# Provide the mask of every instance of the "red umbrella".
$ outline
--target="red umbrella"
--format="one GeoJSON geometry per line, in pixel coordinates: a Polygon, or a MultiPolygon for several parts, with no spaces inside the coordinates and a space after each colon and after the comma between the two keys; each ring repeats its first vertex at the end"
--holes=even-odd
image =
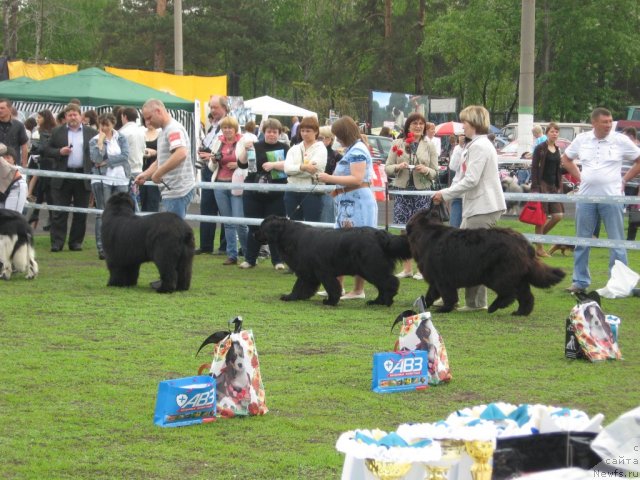
{"type": "Polygon", "coordinates": [[[454,122],[450,121],[437,125],[435,131],[435,136],[443,136],[456,135],[463,134],[463,124],[458,122],[454,122]]]}

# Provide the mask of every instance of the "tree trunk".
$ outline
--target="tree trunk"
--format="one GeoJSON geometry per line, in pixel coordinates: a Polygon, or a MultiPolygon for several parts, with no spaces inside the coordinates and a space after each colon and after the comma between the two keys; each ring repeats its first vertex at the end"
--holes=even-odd
{"type": "Polygon", "coordinates": [[[415,87],[415,93],[422,95],[424,92],[424,57],[420,52],[420,48],[424,40],[424,35],[426,7],[426,0],[420,0],[419,5],[416,39],[416,64],[415,87]]]}
{"type": "MultiPolygon", "coordinates": [[[[156,39],[154,47],[154,70],[161,72],[165,70],[165,46],[162,40],[156,39]]],[[[166,16],[167,0],[156,0],[156,12],[159,18],[166,16]]]]}
{"type": "Polygon", "coordinates": [[[35,23],[35,62],[38,63],[40,58],[42,46],[43,29],[44,11],[44,0],[38,0],[36,7],[35,23]]]}
{"type": "Polygon", "coordinates": [[[392,0],[385,0],[384,9],[384,38],[383,42],[384,46],[384,60],[385,77],[386,88],[391,85],[393,78],[393,49],[391,44],[392,24],[392,0]]]}
{"type": "Polygon", "coordinates": [[[17,54],[18,36],[18,14],[19,0],[5,0],[3,4],[3,18],[4,42],[3,55],[11,58],[15,58],[17,54]]]}

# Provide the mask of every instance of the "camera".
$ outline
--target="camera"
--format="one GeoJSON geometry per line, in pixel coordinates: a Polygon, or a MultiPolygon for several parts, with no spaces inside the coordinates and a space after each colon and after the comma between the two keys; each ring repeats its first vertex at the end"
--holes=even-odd
{"type": "MultiPolygon", "coordinates": [[[[202,169],[207,167],[207,160],[201,158],[197,158],[195,162],[195,168],[198,169],[202,169]]],[[[198,150],[199,153],[211,153],[211,149],[207,147],[203,147],[198,150]]]]}

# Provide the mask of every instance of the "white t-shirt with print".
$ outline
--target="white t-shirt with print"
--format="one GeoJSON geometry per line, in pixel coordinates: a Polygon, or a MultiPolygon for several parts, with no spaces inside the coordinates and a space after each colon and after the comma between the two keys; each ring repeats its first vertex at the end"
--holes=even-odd
{"type": "Polygon", "coordinates": [[[176,168],[166,173],[163,177],[163,181],[166,185],[160,184],[159,187],[163,198],[179,198],[188,194],[195,186],[194,168],[191,159],[191,147],[189,138],[185,129],[179,122],[172,118],[170,122],[162,129],[158,139],[158,147],[157,156],[158,166],[163,165],[170,157],[172,152],[181,147],[186,148],[187,156],[176,168]]]}

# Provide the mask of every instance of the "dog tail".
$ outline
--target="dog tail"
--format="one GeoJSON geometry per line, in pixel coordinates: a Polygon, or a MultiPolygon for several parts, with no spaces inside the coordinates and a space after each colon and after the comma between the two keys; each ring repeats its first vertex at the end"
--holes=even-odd
{"type": "Polygon", "coordinates": [[[395,235],[382,231],[378,231],[382,234],[379,238],[383,249],[390,258],[405,260],[412,258],[410,247],[407,235],[395,235]]]}
{"type": "Polygon", "coordinates": [[[550,267],[536,259],[532,261],[532,266],[529,271],[528,280],[531,285],[540,288],[547,288],[559,283],[566,275],[564,271],[558,268],[554,268],[550,267]]]}

